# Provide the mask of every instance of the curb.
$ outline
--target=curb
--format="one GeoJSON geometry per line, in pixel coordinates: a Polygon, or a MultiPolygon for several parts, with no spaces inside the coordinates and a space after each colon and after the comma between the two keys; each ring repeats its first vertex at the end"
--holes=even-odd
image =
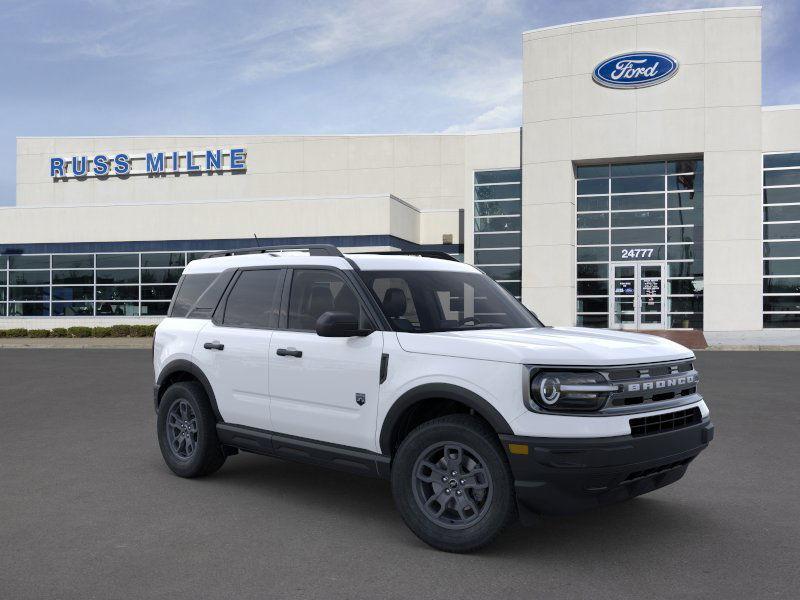
{"type": "Polygon", "coordinates": [[[743,344],[739,345],[727,344],[718,344],[707,347],[705,350],[710,351],[800,351],[800,345],[780,345],[776,344],[772,345],[765,345],[743,344]]]}
{"type": "Polygon", "coordinates": [[[15,349],[150,349],[154,338],[148,337],[146,338],[0,338],[0,348],[15,349]]]}

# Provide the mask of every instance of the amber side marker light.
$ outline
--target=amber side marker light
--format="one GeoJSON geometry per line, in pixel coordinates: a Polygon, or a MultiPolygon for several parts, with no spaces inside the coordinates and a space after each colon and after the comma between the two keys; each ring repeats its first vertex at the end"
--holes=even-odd
{"type": "Polygon", "coordinates": [[[524,455],[529,455],[529,448],[527,444],[508,444],[508,447],[511,454],[524,455]]]}

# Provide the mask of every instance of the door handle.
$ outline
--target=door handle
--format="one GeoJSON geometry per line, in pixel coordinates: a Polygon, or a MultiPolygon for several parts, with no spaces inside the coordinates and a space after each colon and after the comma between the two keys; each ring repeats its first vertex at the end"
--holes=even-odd
{"type": "Polygon", "coordinates": [[[278,348],[276,352],[277,356],[290,356],[298,358],[302,358],[302,351],[291,348],[278,348]]]}
{"type": "Polygon", "coordinates": [[[217,350],[221,351],[224,350],[224,344],[221,343],[217,341],[213,341],[215,342],[208,342],[204,343],[203,347],[206,349],[213,350],[217,350]]]}

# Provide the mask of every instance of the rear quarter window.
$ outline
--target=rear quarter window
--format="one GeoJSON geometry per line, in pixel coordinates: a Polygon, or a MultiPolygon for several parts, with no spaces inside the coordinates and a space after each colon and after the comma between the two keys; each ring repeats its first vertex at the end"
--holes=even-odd
{"type": "Polygon", "coordinates": [[[173,299],[169,314],[172,317],[186,317],[189,311],[199,298],[218,277],[219,273],[200,273],[194,274],[183,275],[180,282],[175,296],[173,299]]]}

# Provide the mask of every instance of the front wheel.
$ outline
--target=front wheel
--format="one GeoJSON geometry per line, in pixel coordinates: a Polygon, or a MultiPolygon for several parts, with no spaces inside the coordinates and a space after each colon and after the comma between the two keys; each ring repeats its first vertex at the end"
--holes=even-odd
{"type": "Polygon", "coordinates": [[[512,474],[496,435],[483,421],[471,415],[451,415],[424,423],[409,434],[398,449],[392,467],[392,488],[395,501],[404,521],[419,538],[437,549],[452,552],[470,552],[487,545],[517,516],[512,474]]]}
{"type": "Polygon", "coordinates": [[[159,445],[166,464],[176,475],[189,478],[208,475],[218,470],[225,461],[225,455],[216,433],[216,422],[204,389],[198,382],[179,382],[170,386],[164,393],[159,405],[157,424],[159,445]]]}

